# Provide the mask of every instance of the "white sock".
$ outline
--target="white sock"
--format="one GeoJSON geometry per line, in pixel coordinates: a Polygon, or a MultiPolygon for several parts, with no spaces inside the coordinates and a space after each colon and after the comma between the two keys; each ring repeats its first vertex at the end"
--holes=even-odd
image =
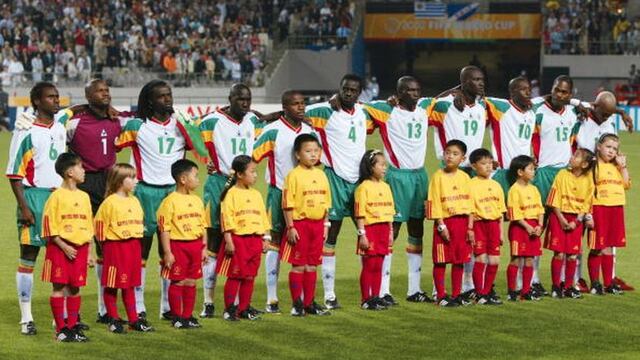
{"type": "Polygon", "coordinates": [[[324,300],[332,300],[336,298],[334,289],[335,283],[336,261],[335,256],[322,256],[322,277],[324,292],[324,300]]]}
{"type": "Polygon", "coordinates": [[[168,290],[171,283],[171,281],[162,277],[160,278],[161,282],[161,294],[160,309],[161,315],[166,312],[170,311],[170,307],[168,297],[168,290]]]}
{"type": "Polygon", "coordinates": [[[390,294],[391,265],[392,263],[392,254],[390,253],[384,257],[382,268],[382,276],[381,283],[380,292],[379,296],[382,297],[387,294],[390,294]]]}
{"type": "Polygon", "coordinates": [[[523,266],[523,261],[520,260],[518,263],[518,268],[517,283],[516,290],[518,290],[518,291],[522,289],[522,269],[524,265],[523,266]]]}
{"type": "Polygon", "coordinates": [[[408,271],[408,287],[407,296],[410,296],[418,292],[422,292],[420,285],[421,283],[421,274],[422,254],[408,253],[407,252],[408,271]]]}
{"type": "Polygon", "coordinates": [[[613,262],[612,277],[615,278],[616,276],[616,247],[612,247],[613,262]]]}
{"type": "Polygon", "coordinates": [[[534,256],[533,266],[533,270],[534,268],[532,279],[532,283],[540,283],[539,272],[540,256],[536,256],[535,258],[534,256]]]}
{"type": "Polygon", "coordinates": [[[565,258],[565,262],[564,260],[561,267],[561,271],[560,278],[561,282],[564,282],[565,280],[566,261],[566,259],[565,258]]]}
{"type": "Polygon", "coordinates": [[[432,298],[435,299],[437,298],[437,290],[435,284],[435,280],[432,280],[432,298]]]}
{"type": "Polygon", "coordinates": [[[95,263],[95,270],[97,279],[98,287],[98,314],[101,316],[105,315],[107,311],[104,302],[104,297],[103,299],[104,292],[104,288],[101,281],[103,269],[103,265],[99,263],[95,263]]]}
{"type": "Polygon", "coordinates": [[[203,266],[203,289],[204,303],[212,304],[213,302],[210,291],[211,289],[215,288],[217,278],[215,269],[216,269],[217,258],[212,256],[208,256],[207,262],[203,266]]]}
{"type": "Polygon", "coordinates": [[[267,304],[276,303],[278,302],[277,289],[279,270],[279,255],[278,251],[272,250],[268,250],[265,256],[265,271],[266,275],[267,297],[267,304]]]}
{"type": "Polygon", "coordinates": [[[146,267],[142,267],[141,270],[141,282],[140,286],[136,287],[135,286],[134,292],[136,303],[136,311],[138,314],[142,312],[146,312],[146,308],[144,300],[144,291],[146,279],[146,267]]]}
{"type": "Polygon", "coordinates": [[[574,277],[574,284],[577,284],[580,278],[582,278],[582,254],[578,254],[576,261],[576,269],[574,277]]]}
{"type": "Polygon", "coordinates": [[[33,273],[16,272],[16,278],[17,290],[19,301],[19,305],[21,313],[21,323],[25,323],[33,321],[33,317],[31,309],[31,301],[33,286],[33,273]]]}
{"type": "Polygon", "coordinates": [[[463,276],[462,291],[463,293],[469,291],[473,290],[475,287],[473,281],[473,270],[475,262],[475,258],[472,256],[470,260],[468,262],[464,263],[464,271],[463,276]]]}

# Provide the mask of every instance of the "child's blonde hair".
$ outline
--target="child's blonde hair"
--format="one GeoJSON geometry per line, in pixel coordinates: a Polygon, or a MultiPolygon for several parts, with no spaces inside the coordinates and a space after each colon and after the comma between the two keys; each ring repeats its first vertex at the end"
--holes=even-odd
{"type": "Polygon", "coordinates": [[[110,170],[107,177],[105,198],[110,195],[116,193],[121,186],[126,178],[136,178],[136,171],[134,167],[128,164],[124,163],[116,163],[110,170]]]}

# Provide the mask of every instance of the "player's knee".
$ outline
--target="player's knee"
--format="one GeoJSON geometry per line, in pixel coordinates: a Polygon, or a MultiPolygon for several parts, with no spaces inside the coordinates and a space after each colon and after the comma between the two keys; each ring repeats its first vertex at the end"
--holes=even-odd
{"type": "Polygon", "coordinates": [[[79,294],[80,289],[79,287],[71,286],[67,286],[66,288],[68,295],[73,296],[75,296],[79,294]]]}
{"type": "Polygon", "coordinates": [[[40,248],[36,246],[28,245],[21,245],[20,248],[20,262],[31,263],[35,264],[35,262],[39,253],[40,248]]]}
{"type": "Polygon", "coordinates": [[[291,271],[291,272],[302,273],[305,271],[305,266],[292,266],[291,271]]]}

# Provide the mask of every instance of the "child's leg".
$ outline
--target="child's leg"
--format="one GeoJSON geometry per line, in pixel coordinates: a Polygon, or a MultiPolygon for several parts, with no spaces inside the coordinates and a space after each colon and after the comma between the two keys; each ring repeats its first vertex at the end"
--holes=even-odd
{"type": "Polygon", "coordinates": [[[463,277],[461,281],[461,288],[463,292],[474,290],[473,272],[475,265],[475,258],[471,257],[469,261],[463,264],[463,277]]]}
{"type": "Polygon", "coordinates": [[[601,264],[603,280],[603,284],[606,288],[612,285],[613,276],[614,258],[611,247],[607,247],[602,250],[601,260],[601,264]]]}
{"type": "Polygon", "coordinates": [[[446,263],[434,263],[433,268],[434,287],[435,287],[438,300],[447,296],[445,286],[445,281],[446,263]]]}
{"type": "Polygon", "coordinates": [[[171,313],[174,318],[178,318],[182,316],[183,308],[183,298],[184,280],[180,281],[171,281],[168,290],[168,300],[170,305],[170,309],[171,313]]]}
{"type": "Polygon", "coordinates": [[[516,291],[517,287],[517,280],[520,261],[520,257],[512,256],[511,261],[507,269],[507,285],[508,291],[513,292],[511,291],[516,291]]]}
{"type": "Polygon", "coordinates": [[[465,268],[465,264],[452,264],[451,273],[452,295],[453,299],[459,296],[461,292],[463,279],[465,268]]]}
{"type": "Polygon", "coordinates": [[[486,268],[482,293],[484,295],[488,295],[491,291],[493,287],[497,273],[500,260],[500,256],[488,256],[488,264],[486,268]]]}
{"type": "Polygon", "coordinates": [[[371,264],[371,256],[361,256],[361,260],[362,266],[360,277],[361,301],[363,303],[371,298],[371,281],[369,277],[371,264]]]}
{"type": "Polygon", "coordinates": [[[575,279],[574,275],[575,275],[577,263],[577,255],[570,255],[566,258],[565,267],[565,289],[569,289],[573,287],[575,283],[574,279],[575,279]]]}
{"type": "Polygon", "coordinates": [[[561,273],[565,257],[565,253],[555,252],[554,251],[554,255],[551,260],[551,277],[553,286],[560,287],[561,279],[561,273]]]}
{"type": "Polygon", "coordinates": [[[79,287],[67,286],[68,295],[66,299],[67,321],[67,327],[72,330],[77,324],[81,303],[81,297],[79,294],[79,287]]]}
{"type": "Polygon", "coordinates": [[[237,295],[239,291],[241,280],[237,278],[227,278],[224,287],[224,299],[225,309],[229,309],[234,303],[237,295]]]}
{"type": "Polygon", "coordinates": [[[254,277],[250,277],[242,280],[240,285],[239,294],[239,299],[238,312],[244,311],[248,309],[250,305],[254,287],[254,277]]]}
{"type": "Polygon", "coordinates": [[[293,266],[289,274],[289,286],[292,299],[292,302],[295,302],[301,298],[303,291],[303,280],[304,276],[305,268],[304,266],[293,266]]]}
{"type": "Polygon", "coordinates": [[[303,278],[304,303],[305,308],[306,307],[310,306],[313,302],[315,298],[315,294],[317,277],[317,273],[316,266],[306,265],[305,268],[303,278]]]}
{"type": "Polygon", "coordinates": [[[50,304],[52,312],[53,317],[56,325],[56,332],[60,332],[65,326],[65,319],[64,314],[65,310],[65,306],[64,289],[65,285],[61,284],[55,284],[54,282],[52,293],[50,297],[50,304]]]}
{"type": "Polygon", "coordinates": [[[533,258],[532,263],[532,283],[541,283],[539,276],[539,274],[540,256],[537,256],[533,258]]]}
{"type": "Polygon", "coordinates": [[[375,297],[381,294],[381,288],[382,282],[384,275],[383,270],[384,266],[384,262],[386,262],[386,256],[372,256],[372,264],[370,276],[371,295],[375,297]]]}
{"type": "Polygon", "coordinates": [[[125,309],[127,315],[127,319],[130,324],[134,324],[138,319],[138,315],[136,311],[135,292],[135,287],[131,287],[122,289],[122,297],[125,309]]]}
{"type": "Polygon", "coordinates": [[[530,292],[531,288],[532,280],[534,269],[534,257],[524,257],[524,264],[522,272],[522,282],[523,280],[522,289],[522,294],[526,294],[530,292]]]}
{"type": "Polygon", "coordinates": [[[591,250],[589,254],[588,261],[588,268],[591,286],[595,283],[599,281],[600,276],[601,260],[602,259],[600,250],[591,250]]]}
{"type": "Polygon", "coordinates": [[[476,293],[480,295],[484,295],[484,289],[485,273],[487,266],[487,254],[481,254],[475,257],[475,263],[473,269],[473,281],[476,293]]]}
{"type": "Polygon", "coordinates": [[[191,318],[195,304],[197,290],[196,285],[196,279],[186,279],[183,285],[182,306],[182,318],[187,319],[191,318]]]}
{"type": "Polygon", "coordinates": [[[110,318],[115,319],[120,319],[118,312],[117,305],[117,288],[111,288],[105,287],[103,294],[104,304],[106,308],[107,314],[110,318]]]}

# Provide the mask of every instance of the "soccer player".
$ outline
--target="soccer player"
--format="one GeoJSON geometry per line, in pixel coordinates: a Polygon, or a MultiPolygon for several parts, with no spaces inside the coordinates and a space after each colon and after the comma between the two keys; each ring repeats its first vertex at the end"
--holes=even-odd
{"type": "Polygon", "coordinates": [[[249,87],[243,84],[233,84],[228,97],[230,105],[225,108],[217,110],[203,118],[199,126],[202,139],[207,149],[215,171],[208,176],[204,188],[204,201],[207,210],[210,215],[210,228],[207,229],[209,242],[207,246],[209,257],[203,271],[204,303],[203,311],[199,316],[208,318],[213,316],[215,310],[213,302],[216,277],[216,256],[222,241],[222,233],[220,225],[220,195],[229,177],[233,159],[240,155],[251,155],[256,137],[260,135],[263,125],[254,113],[250,111],[252,95],[249,87]]]}
{"type": "Polygon", "coordinates": [[[279,270],[279,249],[284,227],[284,217],[281,204],[282,198],[282,190],[285,176],[294,168],[293,145],[296,137],[300,134],[306,134],[313,133],[313,129],[307,124],[303,122],[305,114],[305,98],[299,91],[285,91],[282,96],[283,113],[280,118],[264,127],[260,136],[254,144],[252,157],[255,162],[259,162],[266,158],[269,160],[265,176],[268,184],[267,197],[267,208],[270,216],[271,226],[271,238],[265,257],[265,268],[267,288],[267,298],[266,313],[280,313],[277,292],[277,286],[279,270]]]}
{"type": "MultiPolygon", "coordinates": [[[[398,105],[392,106],[383,100],[365,104],[365,109],[380,132],[384,146],[384,155],[389,165],[385,180],[391,188],[395,203],[395,215],[393,221],[394,241],[399,234],[402,223],[407,223],[408,238],[407,243],[408,279],[407,302],[425,302],[431,300],[421,288],[422,247],[424,228],[424,200],[427,195],[428,178],[424,166],[427,142],[428,112],[433,102],[431,98],[420,98],[421,88],[416,78],[405,76],[398,79],[396,88],[398,105]]],[[[382,272],[383,277],[380,296],[389,306],[397,304],[390,292],[390,276],[392,252],[385,256],[382,272]]]]}
{"type": "Polygon", "coordinates": [[[10,181],[11,187],[17,202],[18,237],[20,246],[20,257],[16,277],[21,315],[21,333],[25,335],[35,335],[37,331],[31,310],[31,301],[33,290],[33,271],[40,248],[46,245],[45,239],[40,236],[42,228],[42,210],[53,189],[61,186],[62,178],[55,172],[55,162],[59,155],[65,151],[66,138],[64,126],[54,120],[54,115],[59,109],[59,95],[55,85],[45,82],[39,82],[30,91],[31,103],[35,111],[36,119],[32,127],[25,130],[14,130],[11,141],[6,174],[10,181]]]}
{"type": "Polygon", "coordinates": [[[471,259],[471,242],[472,238],[467,236],[467,230],[472,224],[472,215],[473,205],[471,200],[469,184],[470,180],[469,176],[458,167],[465,161],[466,147],[464,142],[455,139],[447,142],[444,148],[444,157],[445,167],[434,174],[429,185],[429,192],[426,207],[426,218],[434,220],[433,243],[432,249],[434,282],[437,293],[437,305],[443,307],[453,307],[472,304],[469,300],[461,296],[462,281],[465,263],[471,259]],[[445,285],[445,273],[447,264],[451,264],[451,291],[453,299],[447,296],[445,285]]]}
{"type": "Polygon", "coordinates": [[[357,103],[357,99],[362,90],[363,82],[361,78],[356,75],[348,74],[342,78],[338,95],[341,108],[334,111],[328,102],[319,103],[307,107],[305,116],[309,119],[315,130],[319,133],[323,150],[321,160],[325,166],[324,171],[331,187],[332,207],[329,212],[330,227],[328,236],[325,242],[322,260],[322,271],[325,305],[330,309],[336,309],[340,307],[335,292],[335,276],[336,270],[335,247],[344,217],[352,217],[354,202],[354,195],[358,174],[359,163],[366,149],[366,135],[373,130],[373,124],[361,104],[357,103]]]}
{"type": "Polygon", "coordinates": [[[473,271],[474,286],[478,295],[477,303],[483,305],[498,305],[503,304],[492,291],[500,260],[500,248],[502,244],[502,218],[506,210],[504,195],[498,182],[490,178],[493,167],[493,158],[488,150],[482,148],[476,150],[470,154],[470,162],[476,174],[469,184],[473,208],[472,225],[467,229],[468,237],[472,238],[475,260],[473,271]]]}
{"type": "Polygon", "coordinates": [[[186,159],[179,159],[171,165],[171,175],[174,179],[176,184],[176,190],[163,199],[157,212],[158,226],[160,234],[160,240],[163,250],[163,259],[164,267],[161,275],[171,281],[168,291],[173,325],[175,329],[189,329],[202,327],[192,315],[196,299],[196,280],[202,277],[202,266],[207,260],[207,235],[205,230],[207,223],[203,201],[194,192],[199,187],[198,168],[194,162],[186,159]]]}
{"type": "MultiPolygon", "coordinates": [[[[137,118],[127,122],[116,141],[116,149],[120,150],[130,146],[132,150],[132,163],[135,167],[139,182],[135,189],[134,194],[141,203],[144,213],[144,233],[142,239],[142,253],[143,265],[141,273],[141,286],[136,288],[136,302],[137,312],[144,318],[146,314],[146,307],[144,303],[145,272],[145,266],[152,244],[153,236],[157,231],[156,211],[163,199],[175,189],[175,182],[171,175],[171,164],[185,157],[185,151],[193,147],[189,136],[183,125],[179,122],[174,114],[172,92],[170,87],[166,82],[159,80],[152,80],[141,89],[138,100],[137,118]]],[[[167,296],[168,281],[162,281],[160,310],[161,318],[169,319],[169,304],[167,296]]],[[[162,247],[158,245],[158,250],[162,259],[162,247]]]]}
{"type": "Polygon", "coordinates": [[[90,199],[86,193],[78,189],[77,184],[84,182],[84,170],[80,159],[77,155],[70,153],[62,153],[57,159],[55,165],[55,171],[63,180],[61,186],[54,191],[46,202],[43,212],[42,229],[42,236],[47,239],[47,247],[42,276],[43,281],[52,283],[53,288],[50,299],[50,303],[56,328],[56,340],[62,342],[84,342],[88,340],[77,324],[81,301],[79,292],[80,288],[86,285],[87,265],[93,265],[93,257],[91,253],[91,242],[94,233],[90,199]],[[65,310],[67,315],[65,320],[65,310]]]}
{"type": "Polygon", "coordinates": [[[239,155],[233,160],[231,168],[233,174],[227,183],[221,195],[221,223],[224,234],[224,244],[220,245],[221,258],[217,265],[216,272],[227,277],[224,289],[225,310],[223,314],[224,319],[230,321],[236,321],[240,318],[253,321],[260,319],[260,313],[250,306],[253,293],[255,279],[257,275],[263,250],[268,246],[270,225],[262,195],[254,187],[257,176],[256,169],[257,165],[249,155],[239,155]],[[238,306],[234,304],[238,297],[238,306]]]}
{"type": "Polygon", "coordinates": [[[317,279],[316,269],[322,262],[322,248],[328,234],[328,213],[332,202],[330,183],[325,173],[315,167],[320,158],[322,149],[319,140],[311,134],[300,134],[294,142],[294,151],[298,164],[287,176],[284,183],[282,204],[286,223],[286,232],[287,240],[281,247],[282,260],[293,265],[289,274],[289,284],[293,305],[291,312],[292,316],[317,315],[331,315],[323,307],[316,303],[315,298],[316,283],[317,279]]]}

